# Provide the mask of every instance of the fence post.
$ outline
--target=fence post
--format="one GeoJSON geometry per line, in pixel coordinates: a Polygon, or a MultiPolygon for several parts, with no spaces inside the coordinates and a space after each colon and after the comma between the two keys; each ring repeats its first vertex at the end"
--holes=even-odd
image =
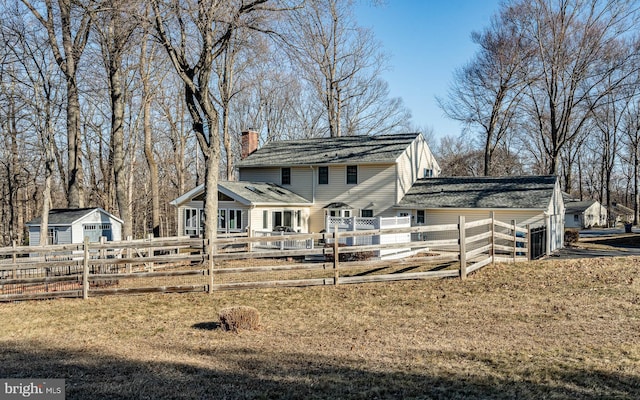
{"type": "MultiPolygon", "coordinates": [[[[148,241],[150,242],[150,246],[148,250],[148,257],[153,257],[154,255],[154,249],[151,245],[152,242],[154,237],[153,233],[149,233],[148,236],[148,241]]],[[[152,262],[148,262],[149,272],[153,272],[154,268],[154,263],[152,262]]]]}
{"type": "MultiPolygon", "coordinates": [[[[126,251],[126,255],[127,259],[131,259],[132,257],[132,249],[129,247],[127,247],[126,251]]],[[[132,273],[132,265],[131,263],[127,263],[126,266],[126,272],[128,273],[132,273]]],[[[127,236],[126,239],[129,244],[132,240],[132,236],[127,236]]]]}
{"type": "Polygon", "coordinates": [[[511,220],[512,227],[513,231],[513,260],[514,264],[516,263],[517,249],[517,243],[518,245],[517,239],[516,220],[511,220]]]}
{"type": "MultiPolygon", "coordinates": [[[[99,255],[100,259],[106,259],[106,249],[105,249],[101,247],[99,251],[99,255]]],[[[106,238],[105,236],[101,236],[100,239],[100,245],[102,245],[106,244],[106,238]]],[[[100,273],[106,273],[106,268],[106,264],[101,264],[105,266],[104,268],[105,270],[100,271],[100,273]]],[[[116,264],[115,266],[117,268],[118,268],[116,264]]]]}
{"type": "Polygon", "coordinates": [[[532,245],[531,236],[531,231],[530,224],[527,224],[526,226],[527,234],[526,232],[527,237],[526,248],[527,254],[527,258],[530,262],[532,259],[532,253],[531,249],[532,245]]]}
{"type": "Polygon", "coordinates": [[[338,285],[339,283],[339,229],[337,223],[334,228],[334,232],[333,255],[334,281],[334,285],[338,285]]]}
{"type": "Polygon", "coordinates": [[[545,244],[546,248],[545,249],[545,255],[549,256],[551,252],[551,224],[550,217],[549,215],[545,215],[545,224],[546,228],[545,237],[546,237],[545,244]]]}
{"type": "MultiPolygon", "coordinates": [[[[250,238],[254,237],[254,232],[251,228],[252,227],[248,227],[247,233],[249,239],[250,238]]],[[[248,252],[252,252],[253,250],[253,242],[249,241],[247,244],[247,248],[248,252]]]]}
{"type": "Polygon", "coordinates": [[[280,243],[280,251],[283,251],[285,247],[284,238],[284,231],[281,231],[280,234],[281,238],[280,243]]]}
{"type": "MultiPolygon", "coordinates": [[[[357,219],[355,215],[352,218],[352,223],[351,221],[352,226],[352,229],[350,229],[354,232],[358,230],[356,225],[357,223],[357,219]]],[[[348,241],[347,245],[357,245],[357,237],[352,236],[349,238],[350,244],[348,241]]]]}
{"type": "Polygon", "coordinates": [[[208,264],[209,280],[209,284],[208,293],[211,294],[213,293],[214,277],[214,247],[212,239],[208,239],[206,243],[206,251],[208,264]]]}
{"type": "Polygon", "coordinates": [[[490,240],[491,248],[490,253],[492,260],[492,264],[495,265],[495,216],[494,211],[490,211],[491,225],[491,236],[490,240]]]}
{"type": "Polygon", "coordinates": [[[84,250],[83,265],[83,281],[82,285],[83,291],[83,299],[88,299],[89,295],[89,281],[88,277],[89,273],[89,237],[85,235],[83,250],[84,250]]]}
{"type": "Polygon", "coordinates": [[[13,265],[12,274],[12,279],[16,279],[17,277],[17,267],[16,269],[17,256],[16,252],[17,242],[18,241],[14,240],[12,242],[12,261],[13,265]]]}
{"type": "Polygon", "coordinates": [[[460,275],[461,279],[465,280],[467,276],[466,257],[466,237],[465,216],[460,214],[459,219],[459,223],[458,227],[459,233],[459,248],[460,256],[459,254],[460,266],[460,275]]]}

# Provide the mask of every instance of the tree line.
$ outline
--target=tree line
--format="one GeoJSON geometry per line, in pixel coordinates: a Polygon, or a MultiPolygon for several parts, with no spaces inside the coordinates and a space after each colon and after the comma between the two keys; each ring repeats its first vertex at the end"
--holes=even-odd
{"type": "MultiPolygon", "coordinates": [[[[99,206],[124,219],[124,236],[165,235],[175,233],[175,210],[167,203],[197,184],[205,183],[205,237],[214,238],[217,225],[217,180],[235,179],[234,168],[240,153],[240,132],[250,129],[259,131],[261,143],[275,140],[350,135],[373,135],[417,130],[400,98],[392,98],[380,72],[389,66],[371,30],[358,24],[353,0],[0,0],[0,134],[3,144],[0,156],[0,244],[27,241],[23,223],[39,215],[43,220],[41,238],[45,239],[49,208],[99,206]]],[[[487,27],[471,35],[478,49],[469,63],[455,70],[449,94],[438,100],[446,116],[465,123],[465,134],[445,136],[433,147],[446,175],[479,175],[559,174],[564,190],[579,198],[595,198],[609,205],[615,201],[638,206],[638,142],[640,138],[637,4],[630,0],[519,0],[504,2],[487,27]]]]}
{"type": "Polygon", "coordinates": [[[241,131],[251,129],[261,132],[261,141],[313,137],[391,133],[409,130],[410,114],[400,99],[390,97],[387,83],[379,77],[387,60],[369,29],[356,24],[353,0],[3,0],[0,6],[0,133],[4,145],[0,160],[0,188],[2,195],[0,243],[27,242],[23,223],[39,215],[43,220],[40,238],[46,239],[49,208],[101,207],[124,219],[123,236],[166,235],[175,232],[175,211],[167,203],[197,184],[205,183],[206,237],[215,237],[217,225],[217,180],[235,178],[234,165],[238,161],[241,131]]]}
{"type": "Polygon", "coordinates": [[[640,55],[639,4],[633,1],[595,0],[532,0],[504,2],[487,27],[471,36],[479,48],[469,63],[456,70],[448,95],[438,101],[447,116],[463,123],[466,128],[466,138],[446,137],[440,142],[440,153],[445,154],[443,170],[462,175],[515,175],[525,173],[560,175],[563,190],[578,199],[596,199],[609,208],[616,202],[634,206],[636,225],[638,221],[638,143],[640,128],[640,55]]]}

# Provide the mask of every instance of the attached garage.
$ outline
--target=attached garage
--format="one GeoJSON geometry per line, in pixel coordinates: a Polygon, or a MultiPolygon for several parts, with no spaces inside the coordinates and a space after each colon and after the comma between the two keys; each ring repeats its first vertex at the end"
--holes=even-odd
{"type": "Polygon", "coordinates": [[[564,218],[565,208],[557,176],[518,176],[516,177],[449,177],[420,179],[416,182],[398,205],[398,209],[411,211],[414,220],[427,225],[433,225],[457,223],[460,216],[464,216],[467,222],[488,218],[492,211],[495,219],[507,223],[515,221],[518,226],[528,227],[547,226],[547,247],[552,252],[563,247],[564,237],[564,218]]]}

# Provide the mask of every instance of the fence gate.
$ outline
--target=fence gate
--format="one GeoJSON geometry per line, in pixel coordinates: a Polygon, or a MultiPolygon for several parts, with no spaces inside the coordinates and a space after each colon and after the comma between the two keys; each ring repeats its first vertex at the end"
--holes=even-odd
{"type": "Polygon", "coordinates": [[[534,260],[539,258],[545,255],[546,245],[546,226],[539,226],[541,227],[531,228],[529,233],[530,237],[531,249],[530,248],[531,259],[534,260]]]}

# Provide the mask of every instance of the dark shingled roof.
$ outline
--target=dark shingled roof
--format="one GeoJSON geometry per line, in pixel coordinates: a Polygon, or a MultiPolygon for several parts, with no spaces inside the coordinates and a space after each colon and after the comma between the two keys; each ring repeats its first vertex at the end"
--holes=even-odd
{"type": "Polygon", "coordinates": [[[588,200],[586,201],[571,201],[565,202],[565,214],[581,213],[583,212],[595,203],[595,200],[588,200]]]}
{"type": "Polygon", "coordinates": [[[416,133],[372,136],[353,136],[330,138],[319,138],[299,140],[269,142],[236,165],[239,167],[256,167],[337,164],[393,163],[420,134],[416,133]]]}
{"type": "MultiPolygon", "coordinates": [[[[63,209],[50,209],[49,216],[48,225],[70,225],[74,222],[92,212],[97,209],[95,207],[93,208],[63,209]]],[[[41,217],[38,217],[29,222],[25,225],[39,225],[41,222],[41,217]]]]}
{"type": "Polygon", "coordinates": [[[556,180],[556,176],[519,176],[515,177],[456,177],[428,178],[417,180],[399,204],[399,207],[408,208],[508,208],[531,209],[546,209],[549,205],[554,191],[556,180]]]}
{"type": "MultiPolygon", "coordinates": [[[[297,204],[302,205],[311,205],[311,202],[290,190],[272,183],[241,181],[236,182],[226,181],[220,181],[218,184],[219,191],[244,204],[263,205],[293,205],[297,204]]],[[[202,184],[169,203],[175,206],[179,206],[188,201],[196,200],[203,201],[204,185],[202,184]]]]}
{"type": "Polygon", "coordinates": [[[291,191],[273,183],[251,182],[239,181],[241,182],[233,182],[225,181],[219,183],[219,187],[226,189],[229,193],[233,193],[247,200],[252,204],[311,204],[308,200],[291,191]]]}

